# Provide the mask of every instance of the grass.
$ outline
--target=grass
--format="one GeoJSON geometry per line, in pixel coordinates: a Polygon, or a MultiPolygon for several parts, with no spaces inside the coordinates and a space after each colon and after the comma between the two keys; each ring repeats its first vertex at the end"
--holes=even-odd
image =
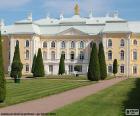
{"type": "MultiPolygon", "coordinates": [[[[77,77],[73,75],[59,75],[61,76],[57,75],[49,75],[45,77],[41,77],[41,79],[46,79],[44,78],[51,79],[59,79],[72,80],[87,80],[87,76],[83,75],[81,75],[77,77]]],[[[27,78],[34,78],[31,76],[24,76],[27,78]]]]}
{"type": "Polygon", "coordinates": [[[95,94],[85,98],[85,99],[79,101],[63,107],[64,108],[59,109],[53,112],[56,112],[57,116],[123,116],[126,108],[135,108],[140,109],[140,79],[128,79],[120,83],[95,94]]]}
{"type": "Polygon", "coordinates": [[[19,103],[24,102],[30,100],[41,98],[47,96],[58,93],[75,88],[82,86],[88,85],[93,83],[95,82],[86,81],[64,80],[59,80],[41,79],[30,79],[28,80],[21,80],[21,83],[19,84],[15,84],[13,80],[7,80],[7,85],[6,83],[7,89],[7,93],[5,102],[0,104],[0,107],[4,107],[10,105],[19,103]]]}

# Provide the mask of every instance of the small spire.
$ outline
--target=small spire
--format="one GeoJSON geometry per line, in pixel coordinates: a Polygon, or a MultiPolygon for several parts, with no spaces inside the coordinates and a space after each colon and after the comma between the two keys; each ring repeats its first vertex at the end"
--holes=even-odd
{"type": "Polygon", "coordinates": [[[76,15],[79,15],[80,14],[80,10],[77,0],[76,0],[76,4],[74,8],[75,13],[74,11],[75,16],[76,15]]]}
{"type": "Polygon", "coordinates": [[[113,16],[114,18],[118,18],[119,14],[117,10],[115,12],[114,10],[113,16]]]}
{"type": "Polygon", "coordinates": [[[4,27],[5,23],[4,25],[4,20],[2,18],[0,21],[0,30],[4,27]]]}
{"type": "Polygon", "coordinates": [[[62,12],[60,15],[60,20],[63,20],[64,17],[62,12]]]}
{"type": "Polygon", "coordinates": [[[30,13],[32,12],[28,13],[27,19],[31,21],[32,21],[32,13],[30,13]]]}
{"type": "Polygon", "coordinates": [[[89,18],[93,18],[93,11],[91,10],[89,14],[89,18]]]}
{"type": "Polygon", "coordinates": [[[47,13],[47,14],[46,18],[49,19],[50,19],[50,13],[47,13]]]}

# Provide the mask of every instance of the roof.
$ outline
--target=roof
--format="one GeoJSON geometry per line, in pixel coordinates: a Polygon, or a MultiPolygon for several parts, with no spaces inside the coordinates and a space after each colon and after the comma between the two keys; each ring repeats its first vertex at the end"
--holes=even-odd
{"type": "Polygon", "coordinates": [[[33,21],[32,22],[32,17],[28,17],[28,18],[23,20],[17,21],[12,25],[2,27],[2,34],[30,34],[49,35],[53,35],[64,34],[64,32],[71,31],[81,32],[81,34],[96,35],[102,32],[103,33],[118,33],[122,32],[126,33],[131,32],[140,33],[140,22],[128,22],[118,17],[104,16],[106,17],[92,17],[88,18],[84,17],[80,17],[79,15],[75,15],[69,18],[65,18],[61,15],[60,19],[56,19],[52,18],[49,17],[33,21]]]}
{"type": "Polygon", "coordinates": [[[140,33],[140,21],[130,21],[132,22],[128,22],[129,30],[130,28],[131,32],[136,33],[140,33]]]}
{"type": "Polygon", "coordinates": [[[122,33],[127,33],[131,32],[128,26],[128,23],[126,22],[107,22],[102,32],[105,33],[119,33],[124,32],[122,33]]]}

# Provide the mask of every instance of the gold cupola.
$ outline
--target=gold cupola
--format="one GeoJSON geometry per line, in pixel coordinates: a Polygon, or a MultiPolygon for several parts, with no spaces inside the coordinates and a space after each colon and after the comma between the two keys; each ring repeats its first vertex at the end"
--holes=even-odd
{"type": "Polygon", "coordinates": [[[75,15],[79,15],[80,13],[80,9],[78,4],[77,2],[74,8],[74,13],[75,15]]]}

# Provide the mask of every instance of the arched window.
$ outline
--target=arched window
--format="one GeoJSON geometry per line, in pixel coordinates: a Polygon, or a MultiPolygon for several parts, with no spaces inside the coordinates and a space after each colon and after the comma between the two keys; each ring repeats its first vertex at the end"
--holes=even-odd
{"type": "Polygon", "coordinates": [[[125,55],[123,50],[121,50],[120,55],[120,60],[124,60],[125,55]]]}
{"type": "Polygon", "coordinates": [[[43,48],[47,48],[47,42],[45,42],[47,41],[43,42],[43,48]]]}
{"type": "Polygon", "coordinates": [[[29,57],[29,50],[26,50],[26,58],[28,61],[29,57]]]}
{"type": "Polygon", "coordinates": [[[71,48],[75,48],[75,42],[73,40],[71,43],[71,48]]]}
{"type": "Polygon", "coordinates": [[[133,74],[137,74],[137,66],[133,66],[133,74]]]}
{"type": "Polygon", "coordinates": [[[73,50],[70,55],[70,59],[73,61],[75,57],[73,50]]]}
{"type": "Polygon", "coordinates": [[[108,47],[112,47],[112,40],[110,38],[108,41],[108,47]]]}
{"type": "Polygon", "coordinates": [[[63,50],[61,54],[62,54],[64,58],[65,60],[65,52],[63,50]]]}
{"type": "Polygon", "coordinates": [[[135,45],[137,45],[137,40],[134,40],[133,43],[135,45]]]}
{"type": "Polygon", "coordinates": [[[51,60],[54,61],[55,59],[55,52],[53,50],[51,53],[51,60]]]}
{"type": "Polygon", "coordinates": [[[113,71],[113,67],[110,63],[110,65],[108,65],[108,73],[112,73],[113,71]]]}
{"type": "Polygon", "coordinates": [[[55,42],[53,40],[51,43],[51,47],[54,48],[55,48],[55,42]]]}
{"type": "Polygon", "coordinates": [[[112,51],[110,51],[112,50],[108,51],[108,60],[112,60],[112,51]]]}
{"type": "Polygon", "coordinates": [[[121,39],[120,44],[121,47],[124,47],[125,46],[125,42],[124,39],[121,39]]]}
{"type": "Polygon", "coordinates": [[[65,42],[63,40],[61,43],[61,48],[65,48],[66,46],[65,47],[65,42]]]}
{"type": "Polygon", "coordinates": [[[16,45],[19,45],[19,41],[17,39],[16,41],[16,45]]]}
{"type": "Polygon", "coordinates": [[[29,72],[29,64],[26,64],[26,72],[29,72]]]}
{"type": "Polygon", "coordinates": [[[84,48],[84,42],[82,40],[80,43],[80,48],[84,48]]]}
{"type": "Polygon", "coordinates": [[[135,49],[133,52],[133,60],[137,60],[137,51],[135,49]]]}
{"type": "Polygon", "coordinates": [[[43,59],[46,60],[47,60],[47,52],[45,50],[43,53],[43,59]]]}
{"type": "Polygon", "coordinates": [[[25,46],[28,47],[29,47],[29,40],[26,40],[25,46]]]}
{"type": "Polygon", "coordinates": [[[80,51],[80,60],[84,60],[84,52],[82,51],[80,51]]]}
{"type": "Polygon", "coordinates": [[[125,66],[123,65],[121,65],[120,68],[120,73],[124,74],[125,70],[125,66]]]}

